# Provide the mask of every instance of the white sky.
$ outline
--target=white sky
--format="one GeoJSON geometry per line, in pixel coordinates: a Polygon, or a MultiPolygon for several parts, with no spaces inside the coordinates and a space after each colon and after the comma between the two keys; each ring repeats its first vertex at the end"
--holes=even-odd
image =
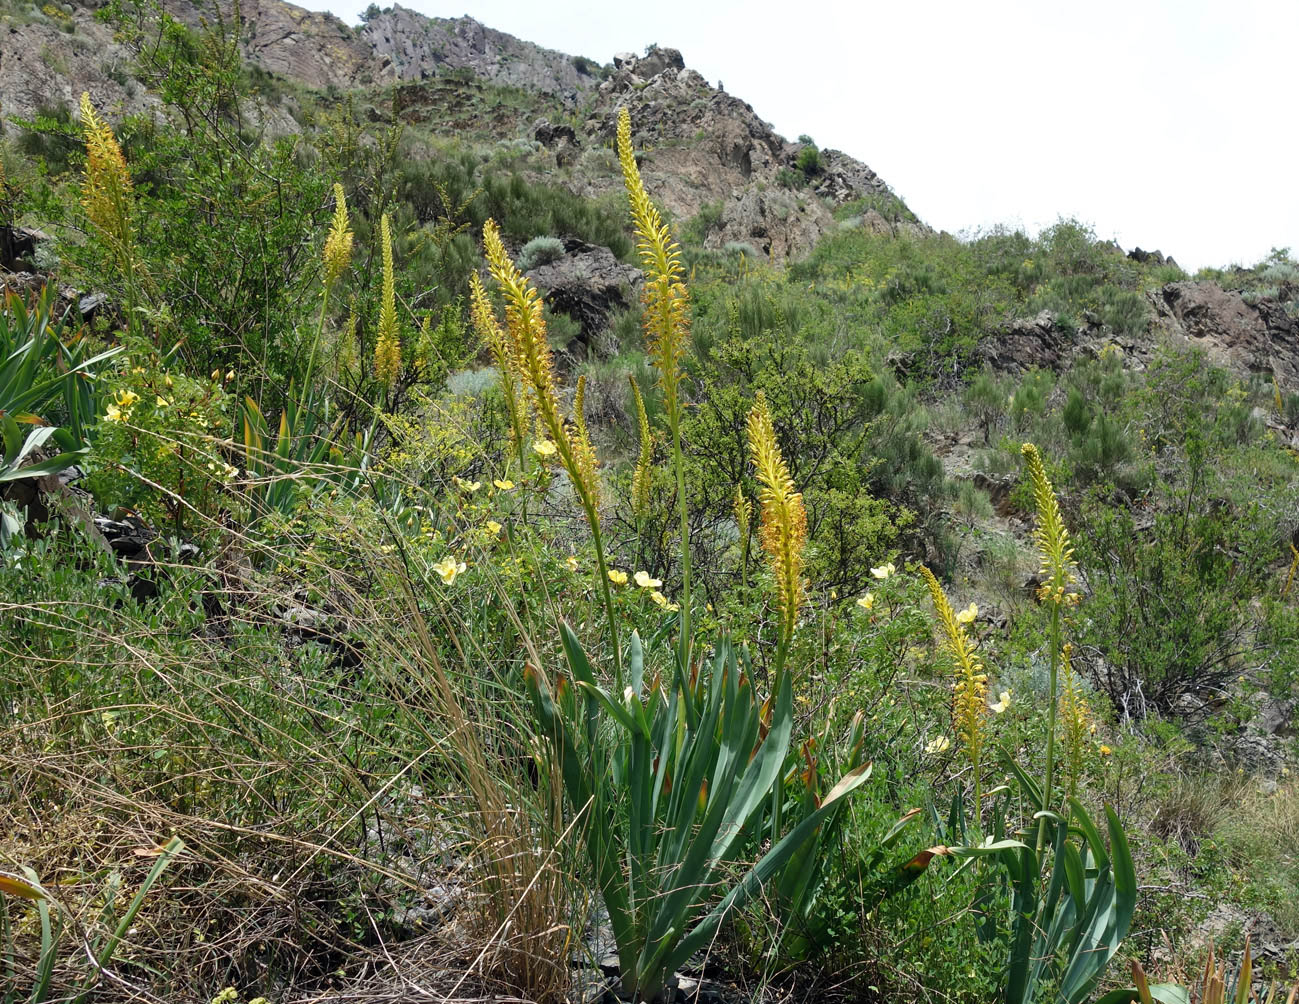
{"type": "MultiPolygon", "coordinates": [[[[986,0],[982,3],[911,0],[875,2],[772,0],[700,0],[678,5],[578,0],[404,0],[403,5],[437,17],[471,15],[489,26],[554,49],[608,62],[615,51],[642,51],[650,43],[679,48],[688,65],[744,100],[788,139],[807,132],[822,146],[839,148],[872,166],[926,223],[955,233],[1001,222],[1035,231],[1062,216],[1075,216],[1126,248],[1161,249],[1187,268],[1259,261],[1273,246],[1299,248],[1299,0],[986,0]]],[[[356,0],[297,0],[355,23],[367,3],[356,0]]]]}

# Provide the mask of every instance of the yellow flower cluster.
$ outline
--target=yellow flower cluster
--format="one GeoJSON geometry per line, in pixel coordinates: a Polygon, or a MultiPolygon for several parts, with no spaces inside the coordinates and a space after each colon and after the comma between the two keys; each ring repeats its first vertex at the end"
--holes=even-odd
{"type": "Polygon", "coordinates": [[[110,127],[99,118],[87,92],[81,95],[80,110],[86,146],[86,163],[82,194],[82,204],[90,221],[105,241],[119,257],[128,256],[132,241],[131,211],[133,186],[125,159],[110,127]]]}
{"type": "Polygon", "coordinates": [[[920,571],[930,591],[946,646],[956,662],[956,678],[953,695],[953,721],[957,733],[964,742],[971,761],[977,771],[981,752],[986,738],[984,721],[988,708],[985,700],[987,677],[983,664],[977,658],[974,641],[966,634],[964,625],[958,618],[937,579],[927,567],[921,566],[920,571]]]}
{"type": "Polygon", "coordinates": [[[762,507],[761,542],[776,580],[779,606],[782,614],[784,639],[791,637],[804,592],[802,576],[803,549],[807,538],[806,514],[801,493],[796,490],[777,443],[769,407],[764,394],[760,390],[747,419],[748,445],[761,487],[759,498],[762,507]]]}
{"type": "Polygon", "coordinates": [[[1066,644],[1062,647],[1064,684],[1059,703],[1059,714],[1062,722],[1066,772],[1068,779],[1070,797],[1076,795],[1077,784],[1082,774],[1089,737],[1096,729],[1088,703],[1081,689],[1081,684],[1071,666],[1072,644],[1066,644]]]}
{"type": "Polygon", "coordinates": [[[349,267],[352,253],[354,236],[350,227],[343,188],[337,182],[334,186],[335,208],[332,223],[323,248],[323,279],[326,289],[331,288],[349,267]]]}
{"type": "Polygon", "coordinates": [[[1079,598],[1078,593],[1068,590],[1076,581],[1076,566],[1073,559],[1074,554],[1053,487],[1046,473],[1040,454],[1032,443],[1024,443],[1021,450],[1026,462],[1032,485],[1038,517],[1038,525],[1034,534],[1041,561],[1041,574],[1047,578],[1039,590],[1039,597],[1044,602],[1053,602],[1058,605],[1075,605],[1079,598]]]}
{"type": "Polygon", "coordinates": [[[498,368],[510,426],[510,434],[513,448],[518,450],[526,438],[527,420],[523,403],[520,399],[518,383],[519,365],[514,355],[513,344],[501,327],[477,273],[470,275],[470,301],[472,321],[480,337],[490,350],[498,368]]]}
{"type": "Polygon", "coordinates": [[[107,407],[105,417],[106,422],[125,423],[131,419],[133,406],[140,400],[139,395],[127,388],[116,392],[114,399],[107,407]]]}
{"type": "Polygon", "coordinates": [[[674,416],[679,415],[679,362],[686,349],[689,321],[687,291],[679,246],[673,239],[658,210],[650,199],[642,181],[632,145],[630,115],[624,107],[619,113],[617,132],[617,149],[625,186],[628,194],[633,225],[638,239],[637,249],[647,276],[643,296],[646,308],[644,323],[651,357],[659,371],[668,414],[674,416]]]}
{"type": "Polygon", "coordinates": [[[395,285],[389,214],[384,214],[381,219],[382,271],[382,289],[377,339],[375,347],[374,370],[376,379],[386,387],[391,387],[396,381],[401,369],[401,348],[395,299],[395,285]]]}
{"type": "Polygon", "coordinates": [[[484,226],[484,246],[490,272],[502,291],[505,300],[506,330],[512,342],[512,356],[545,437],[534,443],[533,449],[543,457],[558,455],[574,486],[583,499],[583,506],[592,522],[597,519],[600,491],[594,452],[588,439],[566,423],[560,412],[551,352],[547,339],[540,294],[506,253],[497,224],[489,219],[484,226]]]}

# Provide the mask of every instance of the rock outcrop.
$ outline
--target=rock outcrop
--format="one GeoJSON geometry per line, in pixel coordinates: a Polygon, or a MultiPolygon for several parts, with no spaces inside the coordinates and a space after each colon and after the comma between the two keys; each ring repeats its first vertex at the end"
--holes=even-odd
{"type": "Polygon", "coordinates": [[[638,301],[638,292],[643,282],[643,273],[638,269],[621,263],[609,249],[574,239],[564,240],[564,255],[552,262],[535,267],[527,273],[543,293],[552,310],[566,314],[581,325],[581,338],[588,353],[595,348],[598,336],[605,329],[611,312],[629,308],[638,301]]]}
{"type": "Polygon", "coordinates": [[[1155,314],[1154,327],[1168,337],[1182,343],[1202,348],[1212,362],[1238,372],[1259,374],[1269,380],[1275,379],[1282,392],[1299,392],[1299,323],[1285,310],[1284,302],[1295,298],[1296,292],[1287,286],[1276,299],[1264,298],[1251,305],[1238,292],[1225,290],[1215,283],[1186,281],[1167,284],[1149,297],[1155,314]]]}

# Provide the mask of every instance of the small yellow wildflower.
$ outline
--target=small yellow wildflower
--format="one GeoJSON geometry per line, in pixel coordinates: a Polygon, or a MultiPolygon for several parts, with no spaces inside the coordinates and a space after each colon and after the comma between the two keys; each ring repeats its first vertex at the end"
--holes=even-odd
{"type": "Polygon", "coordinates": [[[1004,690],[1000,693],[998,702],[989,705],[990,709],[996,714],[1000,714],[1006,711],[1009,707],[1011,703],[1011,692],[1008,690],[1004,690]]]}
{"type": "Polygon", "coordinates": [[[877,579],[884,580],[895,574],[896,569],[893,563],[889,562],[884,565],[876,567],[872,567],[870,570],[871,575],[877,579]]]}
{"type": "Polygon", "coordinates": [[[634,575],[634,580],[637,586],[641,588],[657,589],[662,586],[662,581],[651,577],[646,571],[637,571],[634,575]]]}
{"type": "Polygon", "coordinates": [[[462,574],[466,569],[465,562],[459,562],[452,556],[448,555],[433,565],[433,571],[437,573],[445,585],[451,585],[458,575],[462,574]]]}
{"type": "Polygon", "coordinates": [[[565,563],[569,571],[576,572],[579,570],[579,566],[577,558],[574,556],[567,556],[565,563]]]}
{"type": "Polygon", "coordinates": [[[533,450],[539,455],[545,458],[553,457],[558,450],[554,442],[548,439],[538,439],[533,444],[533,450]]]}
{"type": "Polygon", "coordinates": [[[963,610],[956,613],[955,618],[958,623],[965,624],[970,624],[978,617],[978,608],[975,603],[971,603],[968,607],[963,610]]]}
{"type": "Polygon", "coordinates": [[[493,535],[498,535],[502,529],[502,525],[496,521],[488,520],[485,524],[486,529],[493,535]]]}
{"type": "Polygon", "coordinates": [[[932,755],[942,753],[949,749],[951,744],[949,739],[944,735],[939,735],[925,745],[925,752],[932,755]]]}
{"type": "Polygon", "coordinates": [[[651,593],[651,600],[663,609],[672,613],[680,610],[679,604],[670,601],[660,592],[657,590],[651,593]]]}
{"type": "Polygon", "coordinates": [[[129,420],[129,412],[124,412],[115,404],[108,404],[104,420],[117,423],[124,423],[129,420]]]}
{"type": "Polygon", "coordinates": [[[505,491],[511,491],[515,488],[515,484],[512,480],[506,479],[494,479],[493,484],[498,490],[505,491]]]}
{"type": "Polygon", "coordinates": [[[155,401],[156,407],[163,408],[167,407],[171,404],[167,399],[160,395],[157,395],[155,401]]]}
{"type": "Polygon", "coordinates": [[[875,598],[873,594],[869,592],[855,600],[857,605],[866,610],[872,610],[874,605],[875,598]]]}
{"type": "Polygon", "coordinates": [[[118,391],[115,396],[115,400],[119,407],[124,408],[129,408],[134,406],[140,399],[138,395],[129,389],[118,391]]]}
{"type": "Polygon", "coordinates": [[[626,572],[616,569],[609,569],[607,573],[609,580],[616,585],[625,585],[628,581],[628,576],[626,572]]]}
{"type": "Polygon", "coordinates": [[[471,494],[481,488],[481,483],[477,481],[470,481],[463,479],[458,476],[454,476],[452,481],[462,490],[471,494]]]}
{"type": "Polygon", "coordinates": [[[1099,752],[1104,756],[1108,756],[1112,754],[1112,749],[1108,745],[1102,744],[1099,747],[1099,752]]]}

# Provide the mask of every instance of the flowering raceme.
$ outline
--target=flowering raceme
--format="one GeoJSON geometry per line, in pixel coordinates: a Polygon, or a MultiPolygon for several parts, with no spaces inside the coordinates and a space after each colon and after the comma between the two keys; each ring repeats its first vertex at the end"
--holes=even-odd
{"type": "Polygon", "coordinates": [[[797,492],[777,443],[769,407],[764,394],[760,390],[748,416],[747,427],[750,452],[761,485],[760,500],[762,509],[761,540],[776,582],[778,600],[783,622],[782,636],[786,642],[791,637],[804,592],[802,574],[803,550],[807,536],[806,514],[801,493],[797,492]]]}

